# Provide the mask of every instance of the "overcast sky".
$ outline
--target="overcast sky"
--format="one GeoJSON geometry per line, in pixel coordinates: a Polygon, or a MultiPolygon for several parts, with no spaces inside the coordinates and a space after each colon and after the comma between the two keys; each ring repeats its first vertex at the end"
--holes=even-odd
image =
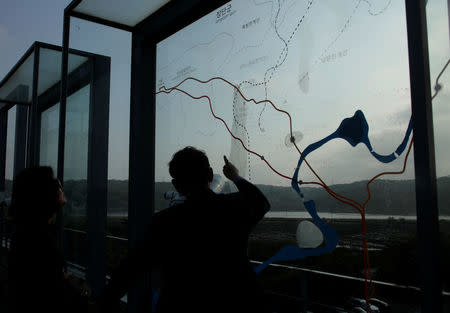
{"type": "MultiPolygon", "coordinates": [[[[409,86],[405,56],[405,33],[401,1],[378,0],[370,1],[347,0],[336,6],[329,0],[316,2],[305,19],[311,27],[300,27],[289,43],[289,54],[271,81],[268,98],[283,102],[297,114],[294,120],[295,130],[303,134],[301,148],[335,129],[343,118],[351,116],[356,109],[363,108],[371,128],[371,139],[378,150],[390,153],[397,145],[409,116],[409,86]],[[363,83],[362,77],[355,83],[330,75],[338,72],[354,78],[361,66],[372,71],[364,79],[364,89],[359,88],[363,83]],[[343,36],[322,55],[323,50],[344,25],[343,36]],[[363,63],[365,52],[375,57],[371,66],[363,63]],[[300,84],[299,77],[306,71],[310,71],[309,82],[300,84]],[[331,62],[319,59],[334,54],[343,56],[331,62]],[[301,95],[302,104],[296,107],[293,99],[301,95]],[[342,98],[343,93],[352,95],[350,100],[342,98]],[[374,16],[388,4],[385,13],[374,16]],[[336,95],[338,99],[339,107],[332,102],[336,95]],[[396,28],[383,25],[384,20],[396,28]],[[346,20],[351,16],[351,22],[346,26],[346,20]],[[307,42],[309,50],[304,48],[307,42]]],[[[256,81],[262,77],[258,71],[274,65],[283,49],[280,37],[286,41],[293,32],[300,16],[306,9],[307,1],[281,1],[279,9],[277,1],[249,1],[248,6],[260,4],[257,11],[247,11],[236,2],[232,3],[237,13],[222,21],[223,25],[235,21],[232,29],[204,29],[170,43],[167,56],[159,61],[172,64],[172,68],[162,70],[158,75],[168,74],[173,81],[167,81],[168,87],[192,69],[202,74],[202,79],[219,72],[237,84],[252,76],[256,81]],[[267,46],[263,53],[255,53],[253,59],[241,53],[246,47],[238,40],[246,37],[238,36],[237,32],[259,26],[262,35],[267,36],[267,46]],[[181,58],[193,45],[212,42],[217,45],[204,50],[215,54],[206,55],[201,64],[189,57],[181,58]],[[231,33],[235,41],[231,42],[226,33],[231,33]],[[219,67],[213,62],[222,58],[222,62],[219,67]],[[278,24],[276,31],[273,24],[276,19],[278,24]],[[186,68],[186,64],[192,65],[193,69],[186,68]]],[[[125,180],[128,176],[128,145],[131,36],[127,33],[72,18],[71,47],[110,56],[112,60],[109,177],[125,180]]],[[[0,6],[0,78],[4,77],[35,40],[61,45],[63,10],[71,2],[67,0],[2,0],[0,6]]],[[[368,150],[360,149],[350,150],[348,145],[335,142],[310,157],[330,183],[347,182],[366,178],[384,167],[360,157],[368,150]]],[[[231,154],[232,141],[221,124],[213,123],[212,127],[194,131],[197,135],[173,144],[164,132],[159,132],[159,141],[165,149],[157,160],[156,168],[160,175],[157,179],[167,180],[167,158],[181,145],[196,144],[210,153],[216,173],[221,170],[220,154],[231,154]],[[209,144],[202,145],[206,135],[210,137],[209,144]],[[219,140],[211,140],[217,132],[219,140]]],[[[261,141],[269,146],[264,154],[288,175],[295,168],[297,156],[282,144],[282,139],[289,133],[276,122],[280,117],[268,111],[262,115],[262,124],[256,119],[261,111],[256,111],[247,121],[254,131],[251,138],[253,147],[259,149],[261,141]],[[270,125],[281,132],[270,132],[270,125]]],[[[428,5],[431,77],[433,81],[449,56],[449,39],[446,0],[429,0],[428,5]]],[[[434,102],[436,151],[438,176],[450,175],[450,163],[447,159],[450,148],[448,136],[450,124],[449,94],[450,77],[447,71],[441,78],[443,89],[434,102]]],[[[286,184],[271,174],[260,160],[252,159],[250,163],[253,171],[253,177],[263,183],[286,184]]],[[[215,95],[227,94],[223,101],[233,99],[233,92],[218,85],[209,87],[215,95]]],[[[190,117],[192,107],[184,106],[183,121],[194,121],[199,116],[190,117]]],[[[247,88],[247,92],[263,98],[262,90],[247,88]]],[[[223,105],[223,115],[232,114],[232,107],[223,105]]],[[[177,95],[177,101],[188,105],[193,103],[177,95]]],[[[410,178],[415,175],[410,171],[402,177],[410,178]]],[[[170,131],[180,134],[181,130],[175,127],[170,131]]],[[[174,116],[170,123],[179,124],[174,116]]],[[[398,162],[388,169],[400,167],[398,162]]],[[[167,96],[163,101],[173,101],[167,96]]],[[[217,11],[212,14],[217,19],[217,11]]]]}
{"type": "MultiPolygon", "coordinates": [[[[110,127],[109,154],[109,177],[115,179],[128,179],[129,103],[131,48],[131,35],[126,32],[71,18],[71,32],[70,47],[76,49],[104,55],[111,57],[110,127]]],[[[72,1],[68,0],[41,0],[37,1],[29,0],[1,0],[0,5],[0,77],[1,80],[35,41],[40,41],[61,46],[62,38],[63,13],[65,7],[72,1]]],[[[85,171],[71,171],[72,178],[83,178],[85,171]]],[[[85,169],[85,160],[80,160],[83,164],[73,164],[72,168],[85,169]]]]}
{"type": "MultiPolygon", "coordinates": [[[[246,97],[261,100],[266,96],[264,83],[266,79],[267,96],[275,105],[291,114],[294,130],[303,135],[298,144],[301,150],[332,133],[343,119],[352,116],[356,110],[363,110],[369,125],[369,138],[375,151],[381,154],[392,154],[403,139],[411,113],[410,89],[405,10],[403,1],[378,0],[374,1],[344,0],[338,3],[332,0],[314,1],[302,1],[234,1],[223,11],[217,10],[162,42],[158,47],[157,76],[159,86],[171,87],[190,76],[204,80],[219,75],[240,86],[246,97]],[[302,80],[306,73],[308,79],[302,80]]],[[[176,91],[169,95],[157,95],[157,134],[156,180],[170,180],[165,165],[173,152],[188,143],[201,147],[209,154],[214,169],[220,172],[223,154],[229,155],[232,161],[240,168],[242,175],[258,183],[290,186],[289,182],[275,174],[263,161],[243,150],[240,143],[231,137],[222,122],[212,118],[206,99],[194,100],[176,91]]],[[[285,139],[290,132],[287,117],[268,107],[236,101],[235,90],[219,81],[204,85],[188,80],[179,87],[195,96],[210,95],[215,113],[224,119],[234,134],[243,140],[247,147],[260,154],[277,170],[288,177],[292,175],[299,157],[294,148],[285,146],[285,139]]],[[[363,144],[354,148],[342,140],[333,140],[309,155],[308,160],[316,171],[329,183],[345,183],[368,179],[383,171],[398,171],[402,167],[404,154],[391,164],[383,164],[375,160],[363,144]]],[[[433,81],[449,56],[449,42],[446,0],[430,0],[428,4],[431,74],[433,81]]],[[[437,167],[438,176],[450,175],[450,165],[448,161],[448,129],[449,72],[440,77],[444,88],[434,102],[437,167]]],[[[414,177],[413,158],[411,153],[406,173],[400,176],[386,176],[387,179],[409,179],[414,177]]],[[[304,165],[300,173],[301,179],[308,181],[317,179],[304,165]]]]}

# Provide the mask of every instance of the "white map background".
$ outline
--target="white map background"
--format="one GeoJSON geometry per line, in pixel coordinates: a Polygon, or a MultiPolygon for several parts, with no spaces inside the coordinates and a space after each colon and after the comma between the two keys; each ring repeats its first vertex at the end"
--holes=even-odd
{"type": "MultiPolygon", "coordinates": [[[[301,0],[275,1],[232,1],[161,42],[157,45],[157,90],[163,86],[171,88],[190,76],[205,81],[213,77],[221,77],[238,86],[246,97],[259,100],[269,99],[279,108],[291,113],[294,131],[301,134],[297,143],[300,149],[332,133],[343,119],[351,116],[359,109],[363,111],[369,124],[369,136],[375,151],[381,154],[391,154],[403,138],[410,116],[409,74],[406,25],[404,1],[378,0],[301,0]]],[[[170,95],[160,94],[156,95],[156,181],[170,181],[167,164],[173,153],[187,145],[191,145],[206,151],[215,172],[221,173],[223,155],[227,155],[239,167],[241,175],[259,184],[289,185],[289,181],[276,175],[257,157],[248,154],[239,143],[230,136],[222,122],[213,118],[206,99],[194,100],[174,90],[170,95]]],[[[288,176],[292,175],[299,157],[295,148],[286,146],[285,140],[289,133],[289,123],[286,115],[276,111],[269,105],[247,102],[230,86],[219,80],[204,84],[189,80],[178,87],[194,96],[210,96],[215,113],[226,121],[233,133],[244,141],[248,148],[262,154],[276,170],[288,176]]],[[[403,157],[387,165],[375,160],[362,144],[353,148],[343,140],[335,140],[310,155],[308,161],[329,185],[368,179],[385,170],[399,170],[403,163],[403,157]]],[[[406,173],[399,178],[414,178],[413,158],[411,153],[406,173]]],[[[302,167],[300,178],[307,181],[315,179],[306,167],[302,167]]],[[[440,172],[450,174],[447,163],[440,172]]],[[[448,40],[443,50],[447,53],[448,40]]]]}

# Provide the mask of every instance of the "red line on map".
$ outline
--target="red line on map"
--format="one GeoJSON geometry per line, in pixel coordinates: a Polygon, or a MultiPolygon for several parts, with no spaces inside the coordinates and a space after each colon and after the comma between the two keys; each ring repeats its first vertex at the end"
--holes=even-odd
{"type": "MultiPolygon", "coordinates": [[[[366,207],[371,198],[370,185],[376,179],[384,175],[397,175],[405,173],[407,161],[413,144],[413,139],[411,139],[404,161],[402,170],[395,172],[383,172],[376,175],[368,181],[366,185],[367,195],[366,201],[362,204],[352,199],[339,194],[333,191],[322,179],[315,171],[305,158],[295,142],[293,144],[300,155],[311,171],[320,182],[308,182],[298,181],[297,183],[304,185],[312,184],[321,186],[334,198],[342,203],[349,205],[356,209],[361,215],[362,232],[363,238],[364,274],[365,278],[365,295],[367,303],[369,303],[374,294],[374,289],[371,272],[367,244],[367,229],[365,215],[366,207]],[[371,292],[368,295],[368,283],[370,283],[371,292]]],[[[205,81],[192,77],[188,77],[175,86],[170,88],[163,87],[155,94],[169,94],[175,91],[180,92],[195,100],[205,99],[208,101],[210,110],[214,118],[221,121],[224,125],[229,133],[234,139],[239,141],[244,149],[249,153],[259,157],[275,173],[281,177],[286,179],[292,182],[292,177],[281,173],[274,168],[266,158],[266,157],[246,147],[242,139],[234,135],[231,131],[225,120],[215,114],[212,105],[212,101],[210,97],[206,95],[198,96],[194,96],[182,89],[177,88],[188,80],[192,80],[202,84],[206,84],[215,80],[221,80],[235,89],[245,101],[252,102],[256,104],[267,103],[271,104],[276,111],[286,114],[289,120],[290,135],[293,136],[292,120],[291,116],[287,111],[279,109],[272,101],[268,100],[257,101],[253,98],[246,98],[241,91],[236,85],[221,77],[213,77],[205,81]]]]}

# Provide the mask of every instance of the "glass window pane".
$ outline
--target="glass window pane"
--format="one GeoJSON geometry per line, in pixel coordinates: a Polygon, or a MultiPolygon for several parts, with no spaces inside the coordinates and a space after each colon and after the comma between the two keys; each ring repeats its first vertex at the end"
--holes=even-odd
{"type": "Polygon", "coordinates": [[[108,200],[107,223],[107,258],[108,272],[117,265],[120,259],[124,256],[127,249],[128,225],[127,221],[128,215],[128,180],[129,158],[129,141],[131,70],[131,33],[77,19],[72,19],[71,26],[70,48],[89,52],[110,57],[111,64],[110,91],[109,124],[108,163],[108,200]]]}
{"type": "Polygon", "coordinates": [[[444,312],[450,311],[450,271],[447,264],[450,264],[450,256],[449,252],[450,246],[450,199],[448,191],[450,187],[450,163],[448,157],[448,153],[450,141],[448,137],[449,131],[448,126],[450,122],[450,70],[448,65],[450,56],[449,41],[449,29],[448,2],[444,0],[429,0],[427,6],[427,22],[429,46],[430,66],[430,75],[432,96],[434,131],[437,183],[438,193],[438,203],[440,215],[441,251],[440,250],[442,269],[443,287],[446,294],[444,298],[445,307],[444,312]]]}
{"type": "Polygon", "coordinates": [[[57,172],[58,147],[59,129],[59,110],[60,106],[58,102],[57,104],[46,110],[41,114],[41,124],[40,147],[40,165],[44,165],[51,166],[55,173],[57,172]]]}
{"type": "Polygon", "coordinates": [[[34,56],[34,52],[26,58],[26,59],[22,64],[13,74],[8,80],[4,82],[4,85],[0,86],[0,99],[5,99],[13,101],[26,102],[30,103],[32,95],[31,91],[32,89],[33,74],[34,56]],[[26,93],[24,96],[23,92],[16,93],[17,87],[21,86],[26,89],[26,93]]]}
{"type": "MultiPolygon", "coordinates": [[[[69,53],[68,64],[68,95],[66,107],[66,122],[64,168],[64,189],[67,200],[63,213],[63,222],[65,229],[64,235],[66,256],[69,261],[81,265],[85,265],[86,215],[87,171],[90,86],[79,88],[89,83],[91,77],[89,73],[90,67],[87,57],[69,53]]],[[[59,137],[60,86],[62,54],[59,49],[41,48],[39,58],[38,102],[40,108],[46,108],[41,114],[40,164],[51,166],[57,173],[57,168],[59,137]]]]}
{"type": "Polygon", "coordinates": [[[15,143],[16,121],[16,106],[13,106],[8,112],[7,132],[6,155],[5,181],[5,193],[6,197],[10,197],[12,192],[12,182],[14,178],[14,159],[15,143]]]}
{"type": "MultiPolygon", "coordinates": [[[[52,87],[58,87],[56,84],[60,82],[61,78],[61,69],[62,55],[61,51],[53,50],[45,48],[41,48],[39,58],[39,81],[38,96],[41,96],[44,92],[48,90],[52,87]]],[[[69,58],[68,67],[68,74],[72,73],[73,71],[77,69],[89,59],[83,56],[77,55],[71,53],[69,58]]]]}
{"type": "Polygon", "coordinates": [[[116,1],[98,0],[94,1],[88,0],[84,0],[76,7],[75,11],[93,16],[102,18],[106,20],[111,21],[130,26],[134,26],[151,14],[170,1],[171,0],[156,0],[152,1],[142,0],[134,0],[125,2],[123,1],[116,1]]]}
{"type": "Polygon", "coordinates": [[[87,172],[88,150],[89,114],[90,92],[90,86],[87,85],[67,98],[66,117],[65,147],[64,160],[64,191],[66,196],[67,202],[64,209],[64,220],[65,232],[67,243],[66,250],[71,254],[68,258],[74,262],[81,265],[85,265],[85,246],[87,222],[86,216],[87,212],[87,172]]]}
{"type": "Polygon", "coordinates": [[[299,297],[300,272],[309,270],[308,293],[319,296],[322,304],[345,307],[350,296],[363,299],[374,290],[374,298],[383,298],[396,307],[396,313],[417,309],[420,305],[409,298],[407,304],[397,292],[389,292],[388,284],[398,291],[396,284],[418,286],[417,262],[414,240],[416,225],[414,162],[411,148],[411,105],[405,9],[403,1],[356,2],[314,1],[289,1],[270,4],[236,0],[230,2],[157,44],[156,85],[156,143],[155,168],[156,174],[155,211],[163,209],[169,205],[163,193],[172,189],[167,164],[175,151],[189,145],[205,150],[216,175],[216,192],[230,192],[233,184],[226,181],[221,172],[224,154],[238,167],[241,176],[254,183],[263,191],[271,203],[271,210],[250,237],[249,255],[255,262],[255,269],[267,290],[299,297]],[[298,190],[291,187],[292,176],[299,182],[298,190]],[[405,264],[399,253],[411,260],[405,264]],[[326,283],[318,285],[320,275],[326,283]]]}

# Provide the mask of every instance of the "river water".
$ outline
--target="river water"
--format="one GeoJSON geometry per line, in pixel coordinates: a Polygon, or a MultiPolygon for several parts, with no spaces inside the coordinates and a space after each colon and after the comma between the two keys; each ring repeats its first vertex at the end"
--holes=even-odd
{"type": "MultiPolygon", "coordinates": [[[[265,214],[265,218],[281,218],[302,219],[306,219],[311,218],[308,212],[288,211],[272,211],[265,214]]],[[[358,213],[333,213],[323,212],[325,213],[318,212],[319,216],[324,219],[339,219],[356,220],[361,219],[361,215],[358,213]]],[[[366,219],[371,220],[383,220],[391,218],[396,219],[402,219],[411,221],[416,220],[416,215],[403,216],[405,215],[392,215],[370,214],[366,214],[366,219]]],[[[118,211],[120,212],[108,213],[108,217],[127,217],[127,213],[123,211],[118,211]]],[[[443,215],[438,218],[442,220],[450,221],[450,216],[443,215]]]]}

